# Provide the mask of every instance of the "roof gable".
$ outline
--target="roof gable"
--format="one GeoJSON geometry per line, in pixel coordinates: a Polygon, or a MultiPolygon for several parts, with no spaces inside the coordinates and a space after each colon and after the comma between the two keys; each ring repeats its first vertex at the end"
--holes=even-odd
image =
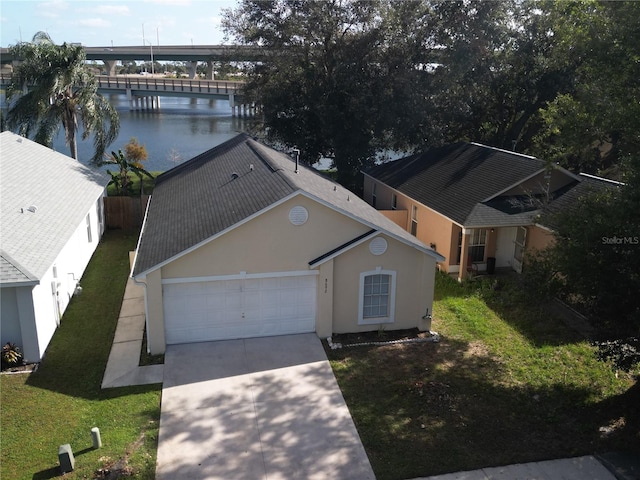
{"type": "Polygon", "coordinates": [[[441,259],[440,255],[434,252],[351,192],[314,170],[304,166],[299,166],[287,155],[272,149],[252,139],[247,134],[241,134],[226,142],[159,176],[149,204],[133,271],[134,276],[143,275],[228,231],[279,204],[294,195],[301,194],[371,227],[385,232],[394,237],[441,259]]]}
{"type": "Polygon", "coordinates": [[[53,263],[61,250],[74,233],[98,198],[102,195],[110,177],[105,172],[90,168],[67,156],[6,130],[0,134],[0,193],[2,197],[0,211],[0,253],[3,259],[0,281],[10,283],[39,280],[53,263]]]}

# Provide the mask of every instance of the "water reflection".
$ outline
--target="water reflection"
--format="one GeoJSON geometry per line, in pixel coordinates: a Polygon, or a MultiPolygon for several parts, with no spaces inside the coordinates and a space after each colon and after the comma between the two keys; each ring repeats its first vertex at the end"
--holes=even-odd
{"type": "MultiPolygon", "coordinates": [[[[240,117],[233,117],[227,100],[215,100],[174,97],[160,97],[160,110],[129,110],[129,103],[124,95],[110,95],[109,100],[116,108],[120,116],[121,127],[119,135],[115,142],[109,146],[108,152],[123,149],[132,136],[146,147],[149,157],[145,164],[145,168],[150,171],[164,171],[176,165],[218,145],[245,130],[247,120],[240,117]]],[[[87,163],[93,154],[93,142],[91,138],[83,141],[78,136],[80,161],[87,163]]],[[[64,134],[62,130],[54,141],[53,149],[69,156],[69,149],[64,142],[64,134]]],[[[0,98],[4,114],[6,107],[3,94],[0,98]]]]}

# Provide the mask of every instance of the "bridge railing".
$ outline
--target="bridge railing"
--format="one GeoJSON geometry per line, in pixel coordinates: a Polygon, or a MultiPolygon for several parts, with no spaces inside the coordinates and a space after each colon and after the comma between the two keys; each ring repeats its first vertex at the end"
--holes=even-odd
{"type": "Polygon", "coordinates": [[[243,81],[211,80],[203,80],[160,78],[149,76],[138,77],[124,76],[97,76],[99,89],[128,89],[167,92],[205,93],[214,94],[225,94],[236,93],[240,91],[244,85],[243,81]]]}
{"type": "MultiPolygon", "coordinates": [[[[246,82],[239,81],[217,80],[201,80],[161,78],[149,76],[136,77],[128,76],[97,76],[98,84],[99,88],[104,89],[124,90],[128,89],[164,92],[175,92],[221,94],[239,93],[246,82]]],[[[4,86],[10,83],[11,78],[11,74],[0,74],[0,85],[4,86]]]]}

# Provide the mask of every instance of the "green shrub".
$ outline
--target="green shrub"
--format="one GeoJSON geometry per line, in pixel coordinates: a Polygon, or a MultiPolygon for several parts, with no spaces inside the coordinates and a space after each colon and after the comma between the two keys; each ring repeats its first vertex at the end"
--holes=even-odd
{"type": "Polygon", "coordinates": [[[23,357],[18,346],[11,342],[7,342],[2,348],[1,358],[2,368],[8,368],[20,365],[22,363],[23,357]]]}
{"type": "Polygon", "coordinates": [[[640,363],[640,338],[636,337],[629,338],[594,342],[594,344],[597,348],[597,354],[598,358],[604,361],[611,361],[616,368],[628,372],[636,365],[640,363]]]}

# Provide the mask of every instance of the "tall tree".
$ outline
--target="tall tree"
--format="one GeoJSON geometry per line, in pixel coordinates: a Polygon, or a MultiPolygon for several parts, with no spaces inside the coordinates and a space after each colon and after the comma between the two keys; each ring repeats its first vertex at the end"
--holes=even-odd
{"type": "Polygon", "coordinates": [[[560,49],[577,60],[575,71],[575,89],[566,94],[557,96],[542,109],[541,114],[544,123],[536,137],[533,153],[546,157],[574,170],[618,176],[620,172],[620,165],[627,156],[640,151],[640,37],[640,2],[606,2],[584,1],[553,4],[561,12],[557,17],[555,39],[560,49]]]}
{"type": "Polygon", "coordinates": [[[106,149],[117,137],[119,129],[119,117],[114,107],[98,93],[97,81],[86,65],[86,54],[81,46],[67,44],[55,45],[46,33],[38,32],[31,43],[20,43],[10,48],[12,55],[20,60],[12,75],[11,82],[7,89],[7,99],[11,102],[7,116],[7,123],[10,128],[27,137],[32,136],[36,142],[50,147],[61,126],[64,130],[66,144],[69,146],[72,158],[78,159],[77,134],[81,124],[83,141],[92,135],[95,151],[90,162],[99,163],[102,159],[106,149]]]}
{"type": "Polygon", "coordinates": [[[553,245],[529,258],[524,272],[525,280],[533,280],[532,287],[551,290],[544,293],[560,294],[576,303],[592,319],[598,321],[594,325],[603,336],[616,337],[640,334],[640,240],[640,156],[628,158],[625,179],[627,183],[591,189],[569,209],[549,214],[556,226],[553,245]]]}
{"type": "Polygon", "coordinates": [[[301,149],[301,160],[312,164],[322,156],[331,158],[336,166],[339,181],[352,188],[359,188],[361,183],[357,178],[360,169],[371,164],[384,138],[385,126],[381,120],[388,93],[386,88],[388,77],[379,60],[383,38],[378,1],[346,1],[336,0],[301,2],[297,0],[242,0],[236,9],[226,11],[223,20],[224,29],[242,43],[259,46],[271,53],[269,60],[254,67],[244,93],[263,106],[265,130],[269,139],[301,149]]]}

